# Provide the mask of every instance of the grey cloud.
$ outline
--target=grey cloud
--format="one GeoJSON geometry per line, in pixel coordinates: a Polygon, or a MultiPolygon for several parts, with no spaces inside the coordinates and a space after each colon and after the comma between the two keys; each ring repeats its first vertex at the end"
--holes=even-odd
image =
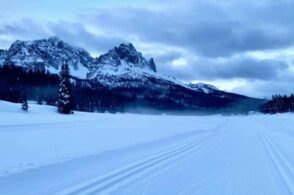
{"type": "Polygon", "coordinates": [[[293,94],[294,89],[293,82],[286,81],[280,80],[280,82],[272,81],[265,81],[255,80],[257,81],[248,82],[246,85],[238,87],[232,90],[236,93],[247,95],[249,95],[253,97],[267,98],[271,98],[272,95],[279,94],[286,94],[288,95],[293,94]]]}
{"type": "Polygon", "coordinates": [[[277,61],[260,60],[248,59],[237,59],[239,60],[234,60],[225,64],[214,64],[210,65],[210,70],[205,65],[205,68],[198,70],[202,76],[206,78],[225,79],[239,78],[250,79],[256,79],[263,80],[276,79],[279,77],[279,73],[288,69],[288,65],[283,62],[277,61]]]}
{"type": "Polygon", "coordinates": [[[97,52],[99,53],[108,51],[108,50],[114,46],[126,41],[123,39],[119,37],[111,36],[99,36],[92,33],[87,30],[83,24],[79,23],[71,23],[64,21],[60,21],[57,23],[50,23],[49,27],[52,33],[65,41],[77,46],[85,48],[93,52],[97,52]]]}
{"type": "MultiPolygon", "coordinates": [[[[277,21],[274,24],[267,21],[275,18],[279,18],[279,14],[271,16],[265,13],[272,11],[277,12],[283,8],[294,7],[294,3],[289,3],[282,7],[277,4],[270,6],[252,6],[251,11],[247,10],[249,5],[226,8],[230,10],[223,10],[223,7],[210,4],[206,4],[202,1],[195,3],[197,5],[188,4],[180,9],[163,10],[161,12],[139,8],[135,9],[131,8],[117,9],[112,12],[100,9],[95,11],[93,15],[87,13],[89,20],[102,29],[112,32],[120,32],[122,35],[127,34],[132,34],[137,36],[142,40],[146,42],[157,42],[174,46],[186,48],[204,56],[229,56],[241,52],[256,50],[273,49],[287,47],[294,44],[294,40],[292,26],[281,25],[277,21]],[[284,34],[274,33],[279,28],[286,29],[284,34]]],[[[293,18],[294,15],[288,12],[288,18],[293,18]]],[[[280,20],[285,20],[285,13],[280,20]]]]}
{"type": "MultiPolygon", "coordinates": [[[[82,47],[92,52],[99,53],[104,52],[122,42],[134,42],[141,44],[159,45],[165,48],[177,48],[178,52],[168,49],[164,52],[160,52],[154,56],[159,71],[183,80],[210,80],[243,78],[257,86],[264,86],[259,83],[270,83],[278,80],[285,83],[294,82],[286,62],[280,59],[272,60],[259,60],[246,57],[244,53],[251,51],[260,50],[264,51],[273,49],[277,50],[294,46],[294,1],[282,0],[278,2],[274,0],[264,0],[260,1],[250,0],[228,0],[224,1],[206,0],[180,0],[172,1],[165,0],[156,3],[159,9],[136,7],[112,8],[86,10],[78,15],[74,22],[63,20],[47,22],[27,19],[16,22],[0,22],[0,35],[8,35],[17,39],[34,39],[57,35],[62,39],[74,45],[82,47]],[[181,58],[187,59],[187,65],[182,67],[173,67],[171,61],[181,58]],[[88,30],[89,26],[104,33],[96,34],[88,30]],[[218,62],[220,56],[225,62],[218,62]],[[242,56],[236,59],[231,56],[242,56]]],[[[7,41],[1,39],[0,44],[7,45],[7,41]]],[[[263,92],[268,94],[270,89],[263,92]]],[[[255,87],[245,89],[249,91],[255,87]]],[[[268,84],[264,84],[265,89],[268,84]]]]}
{"type": "Polygon", "coordinates": [[[183,80],[216,80],[223,79],[227,80],[234,79],[259,80],[275,80],[280,78],[286,72],[288,72],[288,65],[284,62],[280,61],[264,60],[258,60],[250,58],[245,57],[241,57],[236,59],[227,59],[226,62],[222,62],[214,60],[208,58],[204,58],[196,60],[192,60],[188,61],[189,65],[186,66],[176,67],[171,66],[172,58],[168,63],[162,64],[164,65],[160,68],[165,70],[163,71],[168,74],[176,77],[183,80]]]}
{"type": "MultiPolygon", "coordinates": [[[[14,36],[15,40],[17,39],[26,40],[32,40],[49,37],[50,36],[58,36],[63,40],[73,45],[81,47],[86,49],[92,52],[96,52],[100,53],[106,51],[112,47],[126,41],[120,37],[108,36],[98,36],[88,31],[82,23],[76,22],[59,21],[57,22],[49,22],[45,24],[38,23],[32,20],[28,19],[23,19],[22,21],[5,24],[0,25],[0,35],[5,35],[14,36]]],[[[8,41],[6,39],[5,45],[2,39],[3,44],[0,45],[6,46],[8,41]]]]}
{"type": "Polygon", "coordinates": [[[161,65],[159,67],[159,68],[170,67],[171,64],[170,64],[172,61],[177,59],[183,57],[183,54],[180,52],[174,51],[170,51],[172,52],[168,52],[164,54],[160,55],[156,57],[156,63],[161,65]]]}
{"type": "Polygon", "coordinates": [[[20,21],[3,24],[0,24],[0,35],[5,35],[14,36],[15,39],[36,39],[45,37],[49,35],[49,34],[44,26],[40,23],[34,21],[30,19],[25,18],[20,21]]]}
{"type": "MultiPolygon", "coordinates": [[[[93,51],[100,51],[118,44],[119,42],[132,41],[130,37],[136,37],[145,42],[153,42],[182,48],[193,51],[195,54],[210,57],[227,57],[237,53],[255,50],[277,49],[290,46],[294,44],[293,30],[294,24],[294,15],[290,7],[294,7],[294,2],[289,1],[285,1],[281,3],[274,3],[270,0],[262,6],[256,6],[251,0],[247,1],[230,2],[231,6],[224,6],[220,3],[210,1],[198,0],[184,0],[182,1],[174,1],[177,6],[169,6],[173,2],[163,1],[163,6],[167,9],[155,10],[140,8],[125,8],[97,9],[83,13],[71,24],[65,21],[60,21],[49,25],[51,33],[55,34],[72,42],[81,42],[82,46],[90,47],[93,51]],[[86,30],[82,24],[88,23],[105,32],[108,36],[98,36],[91,33],[86,30]],[[283,30],[283,33],[273,33],[278,29],[283,30]],[[293,26],[288,24],[293,22],[293,26]],[[69,37],[74,40],[76,41],[71,41],[69,37]]],[[[4,30],[13,34],[18,33],[18,35],[27,38],[34,36],[34,38],[48,35],[46,24],[40,24],[28,20],[5,26],[0,28],[0,32],[4,30]]]]}

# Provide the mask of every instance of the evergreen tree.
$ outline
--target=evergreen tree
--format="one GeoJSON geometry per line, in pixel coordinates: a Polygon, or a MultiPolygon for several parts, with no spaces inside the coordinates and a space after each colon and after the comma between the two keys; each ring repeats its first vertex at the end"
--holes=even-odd
{"type": "Polygon", "coordinates": [[[280,95],[274,95],[271,100],[268,101],[262,108],[262,112],[272,114],[279,113],[294,112],[294,96],[293,94],[289,97],[285,95],[284,96],[280,95]]]}
{"type": "Polygon", "coordinates": [[[70,77],[69,68],[67,64],[63,64],[61,70],[60,75],[61,79],[60,80],[59,92],[58,107],[58,111],[63,114],[68,114],[72,113],[72,97],[71,88],[70,77]]]}
{"type": "Polygon", "coordinates": [[[26,96],[25,95],[22,99],[22,106],[21,107],[23,111],[27,112],[29,107],[28,104],[26,96]]]}

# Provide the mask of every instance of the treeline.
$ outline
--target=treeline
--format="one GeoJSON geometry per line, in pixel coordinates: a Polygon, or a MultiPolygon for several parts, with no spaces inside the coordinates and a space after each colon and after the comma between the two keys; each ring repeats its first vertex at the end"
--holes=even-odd
{"type": "MultiPolygon", "coordinates": [[[[73,110],[91,112],[108,112],[112,113],[129,111],[140,112],[146,111],[146,108],[153,108],[153,112],[160,112],[164,110],[185,110],[184,104],[172,101],[170,97],[177,97],[172,91],[163,98],[158,98],[159,94],[147,89],[127,87],[129,88],[119,87],[114,89],[110,89],[102,85],[97,81],[84,80],[70,76],[71,85],[72,101],[71,105],[73,110]]],[[[47,71],[33,70],[27,70],[22,67],[11,65],[6,65],[1,67],[0,68],[0,99],[3,100],[18,103],[23,103],[23,99],[34,100],[39,104],[58,106],[60,83],[60,75],[56,74],[51,74],[47,71]]]]}
{"type": "MultiPolygon", "coordinates": [[[[58,93],[60,82],[60,77],[56,74],[49,74],[49,72],[41,71],[28,71],[21,67],[5,65],[6,66],[0,67],[0,99],[3,100],[18,103],[23,103],[24,97],[30,100],[35,100],[40,104],[44,104],[58,106],[58,93]]],[[[72,91],[73,96],[72,103],[72,109],[80,111],[97,112],[124,112],[131,98],[127,98],[119,94],[115,94],[97,83],[91,83],[91,82],[71,77],[72,91]]]]}
{"type": "MultiPolygon", "coordinates": [[[[238,95],[221,92],[217,92],[213,94],[207,94],[194,91],[167,81],[158,80],[152,77],[147,77],[142,80],[134,81],[124,80],[114,81],[124,83],[124,85],[113,88],[103,86],[98,80],[84,80],[69,76],[71,87],[72,98],[71,102],[72,110],[92,112],[109,112],[113,113],[117,112],[156,113],[179,113],[177,112],[186,113],[245,113],[253,110],[258,111],[259,107],[262,102],[259,100],[238,95]]],[[[44,104],[58,106],[60,85],[61,79],[59,75],[39,70],[29,71],[19,66],[5,65],[0,68],[0,99],[13,102],[23,102],[24,96],[29,100],[35,100],[40,104],[44,104]]]]}
{"type": "Polygon", "coordinates": [[[21,101],[25,95],[29,99],[38,100],[39,102],[44,101],[48,104],[54,104],[56,100],[57,94],[57,89],[59,82],[59,75],[53,75],[48,73],[50,72],[38,71],[25,71],[22,67],[5,65],[6,66],[0,67],[0,99],[13,102],[21,102],[21,101]]]}
{"type": "Polygon", "coordinates": [[[283,113],[290,112],[294,112],[294,96],[293,94],[289,96],[283,95],[274,95],[271,100],[266,103],[262,108],[262,112],[265,113],[270,114],[283,113]]]}

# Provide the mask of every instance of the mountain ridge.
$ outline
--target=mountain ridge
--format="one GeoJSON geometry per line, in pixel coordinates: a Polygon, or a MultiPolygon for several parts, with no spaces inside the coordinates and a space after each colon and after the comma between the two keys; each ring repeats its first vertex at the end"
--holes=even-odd
{"type": "MultiPolygon", "coordinates": [[[[249,102],[254,104],[256,99],[237,94],[230,93],[219,90],[211,85],[201,83],[195,84],[185,84],[171,77],[159,73],[153,58],[147,60],[143,56],[131,43],[127,44],[122,44],[110,50],[106,53],[97,58],[93,58],[86,50],[79,48],[73,47],[59,39],[54,37],[32,41],[15,41],[9,49],[0,51],[0,66],[13,66],[20,67],[27,71],[39,71],[48,72],[51,74],[58,74],[61,65],[66,62],[69,65],[71,74],[75,80],[76,85],[79,85],[76,94],[80,102],[75,105],[76,109],[81,109],[81,104],[86,110],[92,105],[96,105],[96,109],[102,104],[106,107],[113,109],[113,105],[119,106],[117,109],[148,107],[161,110],[184,110],[227,109],[240,103],[249,102]],[[86,92],[90,94],[88,98],[84,96],[86,92]],[[100,93],[105,93],[102,98],[100,93]],[[103,101],[99,97],[103,99],[103,101]]],[[[35,91],[45,87],[44,84],[33,90],[30,85],[26,85],[27,91],[35,99],[36,97],[35,91]]],[[[59,84],[57,78],[48,78],[55,87],[59,84]]],[[[53,100],[55,96],[53,92],[50,96],[51,105],[53,100]]],[[[11,92],[7,91],[5,97],[11,92]]],[[[38,82],[33,85],[39,85],[38,82]]],[[[48,99],[49,94],[45,97],[48,99]]],[[[14,80],[14,84],[18,82],[14,80]]],[[[45,74],[44,77],[49,77],[45,74]]],[[[27,79],[24,76],[23,80],[27,79]]]]}
{"type": "Polygon", "coordinates": [[[13,43],[8,50],[0,50],[0,65],[11,64],[24,67],[28,69],[45,71],[43,70],[47,70],[52,73],[57,73],[60,69],[61,64],[65,62],[68,64],[71,69],[72,74],[78,77],[86,79],[90,79],[88,75],[89,75],[93,78],[98,68],[109,65],[114,69],[115,69],[123,64],[127,64],[131,67],[145,68],[150,70],[156,72],[156,66],[153,58],[146,60],[142,55],[142,53],[137,51],[134,46],[130,43],[127,44],[123,43],[118,46],[111,49],[106,53],[96,58],[91,56],[84,48],[74,47],[58,38],[59,37],[50,37],[47,39],[42,39],[30,41],[24,41],[18,40],[13,43]],[[86,74],[84,69],[81,74],[78,69],[83,69],[85,68],[89,70],[86,74]]]}
{"type": "MultiPolygon", "coordinates": [[[[153,58],[146,60],[143,56],[141,52],[138,52],[132,43],[123,43],[96,58],[91,56],[85,49],[72,46],[57,37],[50,37],[47,39],[42,39],[30,41],[24,41],[18,40],[13,43],[8,50],[0,49],[0,66],[5,64],[21,66],[29,70],[49,71],[51,73],[58,73],[60,69],[60,64],[67,62],[71,69],[71,74],[76,77],[83,79],[91,79],[100,80],[104,79],[109,86],[115,84],[115,81],[111,82],[111,78],[115,75],[119,75],[123,78],[141,78],[146,74],[159,77],[163,77],[163,79],[171,80],[174,82],[178,82],[170,77],[161,75],[157,72],[157,68],[153,58]]],[[[187,85],[187,87],[192,87],[192,85],[187,85]]]]}

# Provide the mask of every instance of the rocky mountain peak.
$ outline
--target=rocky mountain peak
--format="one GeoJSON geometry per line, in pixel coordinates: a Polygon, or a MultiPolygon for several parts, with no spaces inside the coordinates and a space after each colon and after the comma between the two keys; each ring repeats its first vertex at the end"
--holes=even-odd
{"type": "MultiPolygon", "coordinates": [[[[48,41],[53,43],[64,42],[60,39],[58,38],[60,37],[55,36],[52,36],[48,38],[48,41]]],[[[45,40],[46,40],[46,39],[45,38],[45,40]]]]}
{"type": "Polygon", "coordinates": [[[3,64],[5,60],[6,56],[6,50],[4,50],[0,49],[0,67],[2,63],[3,64]]]}
{"type": "Polygon", "coordinates": [[[6,50],[0,49],[0,56],[5,54],[6,50]]]}
{"type": "Polygon", "coordinates": [[[114,49],[116,53],[119,57],[121,60],[125,60],[126,62],[134,64],[138,64],[142,62],[143,58],[141,53],[136,50],[134,46],[130,43],[128,44],[122,44],[118,47],[115,47],[114,49]]]}
{"type": "Polygon", "coordinates": [[[152,57],[149,61],[149,65],[151,69],[155,72],[157,72],[156,66],[153,58],[152,57]]]}
{"type": "Polygon", "coordinates": [[[100,63],[100,67],[104,65],[111,65],[117,67],[121,66],[122,65],[127,65],[131,67],[135,67],[143,69],[152,70],[150,71],[156,72],[156,66],[153,59],[147,60],[143,57],[142,53],[137,51],[133,44],[129,43],[130,44],[122,44],[112,49],[107,53],[102,55],[97,59],[99,65],[100,63]]]}
{"type": "MultiPolygon", "coordinates": [[[[94,58],[91,57],[89,53],[82,49],[73,47],[59,39],[58,37],[49,37],[51,38],[31,41],[22,41],[18,40],[14,42],[8,50],[3,53],[5,53],[2,62],[0,58],[1,64],[15,65],[24,67],[28,69],[37,70],[48,70],[53,73],[59,72],[59,70],[62,63],[67,62],[69,66],[72,70],[77,70],[84,69],[90,66],[94,62],[94,58]]],[[[84,70],[84,74],[80,77],[86,78],[86,73],[84,70]]],[[[0,57],[1,59],[1,52],[0,57]]]]}
{"type": "Polygon", "coordinates": [[[30,70],[48,70],[52,73],[58,73],[61,65],[65,62],[69,65],[72,75],[77,77],[86,79],[89,78],[94,78],[100,74],[106,73],[108,74],[115,73],[116,75],[120,72],[128,72],[132,75],[132,72],[145,71],[149,71],[156,72],[156,66],[153,59],[147,60],[143,57],[142,53],[137,51],[133,44],[130,43],[126,44],[120,44],[98,58],[91,57],[89,53],[83,49],[74,47],[61,40],[57,37],[50,37],[47,39],[42,39],[31,41],[24,41],[18,40],[14,42],[8,50],[0,50],[0,65],[4,65],[6,64],[20,66],[30,70]]]}
{"type": "Polygon", "coordinates": [[[139,63],[138,59],[140,58],[138,57],[142,57],[142,54],[138,52],[137,51],[134,46],[130,43],[128,44],[122,44],[118,47],[115,47],[114,49],[116,53],[117,53],[120,58],[120,59],[128,61],[134,64],[139,63]]]}

